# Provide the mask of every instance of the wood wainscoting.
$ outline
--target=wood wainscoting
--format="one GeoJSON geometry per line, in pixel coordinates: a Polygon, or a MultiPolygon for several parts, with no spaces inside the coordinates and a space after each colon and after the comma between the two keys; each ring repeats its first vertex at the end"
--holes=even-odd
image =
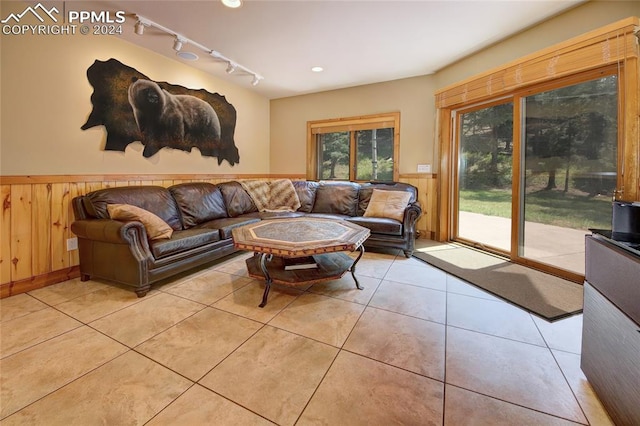
{"type": "MultiPolygon", "coordinates": [[[[74,220],[71,200],[76,196],[107,187],[142,185],[158,185],[166,187],[179,183],[197,181],[216,183],[240,179],[273,179],[284,178],[305,180],[305,175],[247,175],[213,174],[209,175],[160,174],[156,175],[69,175],[39,176],[0,176],[0,194],[3,205],[0,217],[0,298],[22,293],[70,279],[79,277],[79,263],[77,250],[67,250],[68,239],[75,238],[69,227],[74,220]]],[[[431,174],[402,174],[399,180],[417,187],[424,214],[417,223],[421,238],[431,238],[435,235],[436,203],[436,177],[431,174]]]]}

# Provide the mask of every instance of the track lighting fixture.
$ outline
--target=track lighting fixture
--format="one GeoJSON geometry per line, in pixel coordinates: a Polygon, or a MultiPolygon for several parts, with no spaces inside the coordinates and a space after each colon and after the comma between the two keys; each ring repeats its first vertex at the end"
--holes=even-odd
{"type": "Polygon", "coordinates": [[[173,45],[173,49],[177,52],[178,52],[182,49],[184,42],[186,42],[187,41],[179,37],[176,37],[176,38],[173,45]]]}
{"type": "Polygon", "coordinates": [[[135,33],[138,35],[143,35],[145,26],[142,21],[139,20],[135,25],[135,33]]]}
{"type": "MultiPolygon", "coordinates": [[[[253,76],[252,85],[255,86],[264,78],[259,74],[221,54],[220,52],[214,50],[185,37],[170,29],[138,15],[136,15],[137,21],[135,25],[135,33],[139,35],[143,35],[145,31],[145,27],[151,27],[159,30],[174,37],[173,48],[182,59],[195,60],[199,58],[196,54],[189,52],[180,52],[184,45],[187,44],[198,48],[210,55],[214,60],[227,63],[226,71],[228,74],[249,75],[253,76]]],[[[239,3],[237,7],[241,4],[241,0],[234,0],[230,3],[239,3]]]]}

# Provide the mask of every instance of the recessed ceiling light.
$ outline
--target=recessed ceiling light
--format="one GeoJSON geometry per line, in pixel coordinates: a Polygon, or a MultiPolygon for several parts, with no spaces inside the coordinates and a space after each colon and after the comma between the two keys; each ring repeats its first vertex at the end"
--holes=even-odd
{"type": "Polygon", "coordinates": [[[318,73],[323,71],[324,69],[322,67],[318,66],[315,66],[310,69],[314,72],[317,72],[318,73]]]}
{"type": "Polygon", "coordinates": [[[221,0],[223,4],[224,5],[230,8],[239,8],[241,5],[242,7],[242,0],[221,0]]]}
{"type": "Polygon", "coordinates": [[[200,58],[198,56],[194,53],[186,51],[180,51],[176,53],[176,54],[182,59],[190,61],[194,61],[200,58]]]}

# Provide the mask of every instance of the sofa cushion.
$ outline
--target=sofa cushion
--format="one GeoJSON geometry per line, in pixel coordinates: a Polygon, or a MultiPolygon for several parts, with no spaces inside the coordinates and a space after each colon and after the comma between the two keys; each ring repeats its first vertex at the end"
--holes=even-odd
{"type": "Polygon", "coordinates": [[[403,221],[404,212],[411,197],[410,193],[402,191],[393,191],[374,189],[371,196],[369,203],[363,215],[365,217],[389,218],[399,221],[403,221]]]}
{"type": "Polygon", "coordinates": [[[359,192],[359,202],[357,216],[363,216],[369,202],[374,189],[384,190],[405,191],[411,194],[411,197],[408,203],[413,203],[417,201],[417,188],[410,184],[399,182],[370,182],[366,183],[362,183],[359,192]]]}
{"type": "Polygon", "coordinates": [[[357,216],[346,218],[348,221],[359,225],[369,229],[372,234],[381,234],[395,236],[402,236],[403,230],[403,224],[393,219],[368,217],[357,216]]]}
{"type": "Polygon", "coordinates": [[[220,218],[197,225],[197,228],[208,229],[215,229],[219,230],[220,239],[223,240],[232,238],[232,229],[251,223],[259,222],[260,218],[257,213],[252,213],[250,214],[232,218],[220,218]]]}
{"type": "Polygon", "coordinates": [[[182,215],[183,226],[187,229],[202,223],[215,219],[227,217],[227,212],[222,193],[217,186],[207,182],[190,182],[175,185],[168,188],[176,201],[182,215]]]}
{"type": "Polygon", "coordinates": [[[109,204],[107,207],[110,217],[115,220],[128,221],[139,221],[144,225],[147,235],[150,240],[169,238],[172,236],[173,230],[169,225],[156,215],[146,210],[132,205],[124,204],[109,204]]]}
{"type": "Polygon", "coordinates": [[[312,181],[291,181],[295,189],[299,199],[301,205],[298,211],[307,213],[311,212],[313,208],[317,190],[319,183],[312,181]]]}
{"type": "Polygon", "coordinates": [[[107,204],[126,204],[135,206],[143,209],[149,211],[159,217],[165,222],[174,230],[178,230],[182,229],[182,225],[178,208],[176,203],[170,192],[166,188],[159,186],[130,186],[126,187],[118,187],[102,189],[86,194],[84,206],[89,216],[102,219],[110,218],[107,208],[107,204]]]}
{"type": "Polygon", "coordinates": [[[174,232],[172,238],[168,239],[150,241],[150,249],[155,259],[160,259],[172,255],[184,252],[208,244],[214,243],[220,240],[220,235],[217,229],[202,229],[193,228],[174,232]]]}
{"type": "Polygon", "coordinates": [[[357,211],[358,201],[359,184],[351,182],[341,182],[321,181],[316,191],[316,197],[312,212],[315,213],[327,213],[338,214],[348,216],[355,216],[357,211]]]}
{"type": "Polygon", "coordinates": [[[228,182],[224,182],[217,185],[222,193],[226,208],[228,217],[236,217],[242,214],[254,212],[257,212],[258,210],[250,196],[244,189],[240,183],[236,181],[230,181],[228,182]]]}

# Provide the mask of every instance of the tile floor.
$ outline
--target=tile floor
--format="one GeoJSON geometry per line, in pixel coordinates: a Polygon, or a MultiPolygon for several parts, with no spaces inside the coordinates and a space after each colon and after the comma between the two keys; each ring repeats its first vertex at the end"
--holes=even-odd
{"type": "Polygon", "coordinates": [[[302,288],[273,287],[266,308],[258,308],[264,284],[247,276],[242,253],[154,288],[146,297],[138,299],[133,292],[102,282],[72,280],[1,300],[0,421],[1,425],[122,425],[137,424],[160,425],[310,425],[529,425],[612,424],[580,369],[581,315],[550,324],[415,259],[407,259],[394,252],[367,252],[356,269],[364,291],[357,290],[349,273],[341,279],[302,288]]]}

